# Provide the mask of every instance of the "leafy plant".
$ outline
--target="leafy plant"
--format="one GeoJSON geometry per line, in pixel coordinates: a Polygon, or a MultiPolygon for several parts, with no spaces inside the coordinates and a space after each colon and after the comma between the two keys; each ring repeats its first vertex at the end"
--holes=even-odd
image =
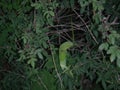
{"type": "Polygon", "coordinates": [[[120,8],[119,1],[115,0],[110,0],[110,3],[106,0],[23,0],[11,0],[7,1],[5,0],[1,0],[0,5],[0,52],[0,89],[3,90],[57,90],[120,90],[120,82],[119,77],[120,69],[120,31],[119,33],[120,26],[118,22],[120,18],[119,12],[120,8]]]}

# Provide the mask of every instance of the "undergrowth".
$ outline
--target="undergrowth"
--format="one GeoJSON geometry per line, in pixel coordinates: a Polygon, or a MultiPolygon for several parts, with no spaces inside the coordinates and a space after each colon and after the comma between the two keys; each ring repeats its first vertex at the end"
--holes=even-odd
{"type": "Polygon", "coordinates": [[[120,77],[119,73],[120,65],[120,26],[119,22],[120,18],[120,4],[119,6],[120,1],[116,0],[110,0],[109,2],[106,0],[23,0],[11,0],[7,1],[5,0],[1,0],[0,5],[0,67],[0,90],[120,90],[120,77]],[[63,43],[69,41],[73,42],[73,46],[67,50],[63,50],[67,69],[62,69],[60,65],[61,60],[59,60],[59,56],[61,56],[59,51],[60,47],[63,43]]]}

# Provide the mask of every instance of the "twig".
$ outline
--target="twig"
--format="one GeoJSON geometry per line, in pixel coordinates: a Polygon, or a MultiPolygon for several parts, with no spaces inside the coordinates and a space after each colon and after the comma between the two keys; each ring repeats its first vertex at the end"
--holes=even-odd
{"type": "Polygon", "coordinates": [[[110,16],[109,14],[108,16],[103,18],[102,23],[103,21],[103,25],[106,30],[109,30],[110,26],[115,25],[116,25],[120,24],[120,23],[117,23],[117,19],[118,19],[116,16],[112,22],[109,22],[110,16]]]}
{"type": "MultiPolygon", "coordinates": [[[[46,35],[51,34],[59,34],[67,32],[72,31],[71,29],[61,29],[63,30],[51,31],[45,34],[48,34],[46,35]]],[[[85,31],[84,32],[86,31],[82,30],[82,28],[78,29],[81,31],[85,31]]],[[[75,29],[74,28],[74,30],[75,30],[75,29]]]]}
{"type": "Polygon", "coordinates": [[[116,16],[114,20],[113,21],[113,23],[112,21],[110,25],[115,25],[120,24],[116,22],[118,18],[116,16]]]}
{"type": "Polygon", "coordinates": [[[94,41],[98,44],[98,42],[93,34],[85,22],[79,14],[73,9],[73,10],[75,13],[81,20],[85,25],[87,29],[94,41]]]}
{"type": "Polygon", "coordinates": [[[75,14],[71,14],[69,15],[68,15],[60,17],[58,18],[60,19],[72,16],[75,14]]]}
{"type": "MultiPolygon", "coordinates": [[[[84,24],[82,25],[71,23],[70,24],[68,23],[66,24],[59,24],[61,25],[57,24],[59,25],[55,25],[44,27],[47,28],[53,28],[62,27],[66,27],[69,28],[67,27],[71,28],[71,26],[73,26],[77,28],[82,28],[80,27],[84,26],[84,24]]],[[[87,21],[87,23],[88,23],[88,22],[87,21]]]]}
{"type": "Polygon", "coordinates": [[[55,69],[55,70],[60,81],[61,87],[62,89],[63,87],[63,85],[62,80],[58,71],[57,66],[55,62],[54,53],[53,55],[51,44],[50,46],[50,41],[48,41],[50,47],[51,55],[52,53],[52,58],[55,69]]]}

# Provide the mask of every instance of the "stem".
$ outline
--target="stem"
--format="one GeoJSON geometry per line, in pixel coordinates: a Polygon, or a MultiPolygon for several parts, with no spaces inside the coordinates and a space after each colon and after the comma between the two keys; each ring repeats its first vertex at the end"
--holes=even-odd
{"type": "Polygon", "coordinates": [[[63,85],[62,80],[58,71],[57,66],[55,62],[55,59],[53,51],[52,53],[52,48],[50,44],[50,41],[47,42],[49,42],[50,50],[52,55],[53,65],[54,63],[55,70],[60,81],[61,87],[62,89],[63,87],[63,85]]]}

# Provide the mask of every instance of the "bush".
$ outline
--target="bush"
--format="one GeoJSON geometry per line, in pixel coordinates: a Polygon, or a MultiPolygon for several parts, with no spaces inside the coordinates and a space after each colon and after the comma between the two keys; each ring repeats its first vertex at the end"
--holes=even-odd
{"type": "Polygon", "coordinates": [[[119,1],[116,0],[109,2],[105,0],[23,0],[8,0],[10,1],[1,0],[0,5],[0,37],[0,62],[0,89],[3,90],[65,90],[120,90],[120,77],[119,73],[120,63],[120,46],[119,42],[120,38],[119,29],[120,26],[118,22],[120,18],[120,13],[119,15],[120,8],[119,1]]]}

